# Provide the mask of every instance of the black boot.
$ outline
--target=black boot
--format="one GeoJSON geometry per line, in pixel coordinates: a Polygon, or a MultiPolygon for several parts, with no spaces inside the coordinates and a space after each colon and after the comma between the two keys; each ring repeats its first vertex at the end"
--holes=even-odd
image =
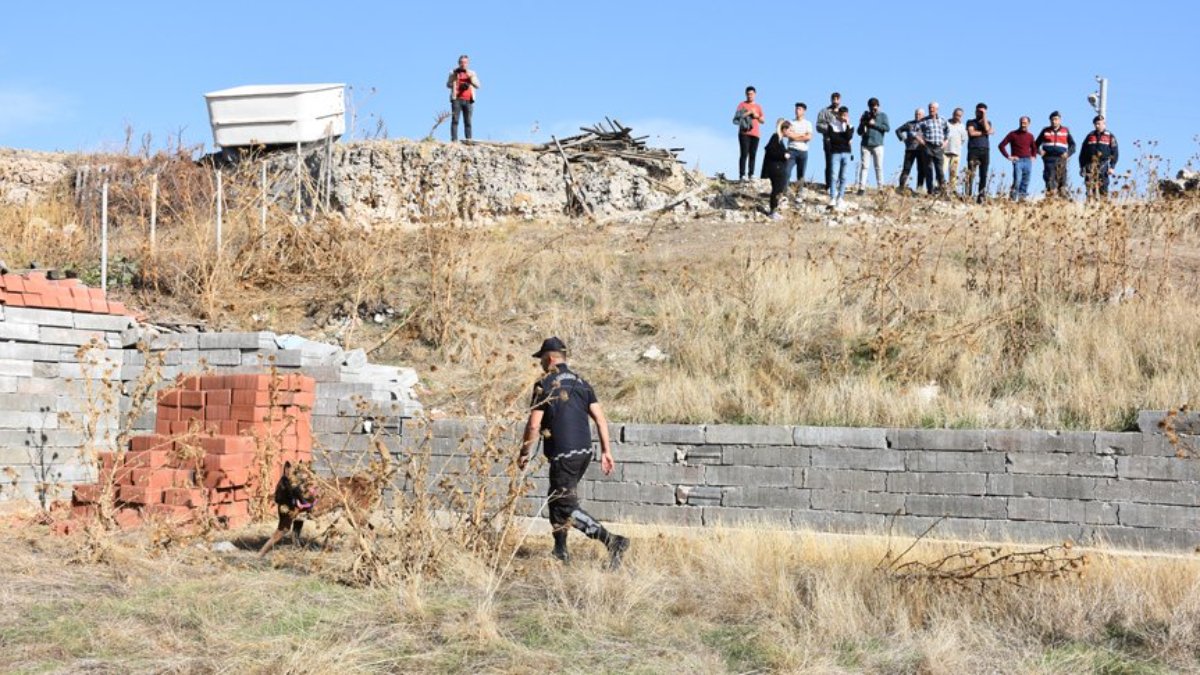
{"type": "Polygon", "coordinates": [[[623,555],[628,549],[630,545],[629,539],[623,536],[609,533],[605,541],[605,544],[610,556],[609,565],[610,569],[615,570],[621,568],[623,555]]]}
{"type": "Polygon", "coordinates": [[[553,532],[553,536],[555,543],[552,555],[564,564],[569,564],[569,554],[567,546],[567,538],[568,532],[565,530],[557,530],[553,532]]]}

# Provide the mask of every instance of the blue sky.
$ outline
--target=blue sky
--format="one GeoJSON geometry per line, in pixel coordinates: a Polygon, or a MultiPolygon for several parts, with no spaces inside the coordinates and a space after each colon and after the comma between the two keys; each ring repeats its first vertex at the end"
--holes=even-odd
{"type": "MultiPolygon", "coordinates": [[[[878,96],[895,124],[909,117],[914,107],[937,99],[944,111],[988,101],[999,137],[1027,113],[1039,128],[1056,108],[1081,141],[1093,114],[1085,98],[1099,73],[1110,78],[1109,122],[1128,160],[1148,151],[1161,155],[1173,170],[1193,161],[1200,147],[1200,76],[1194,54],[1200,11],[1193,3],[1140,2],[976,3],[901,4],[868,2],[749,4],[721,2],[558,2],[336,3],[217,1],[13,3],[6,8],[0,43],[0,146],[55,150],[120,149],[128,125],[136,138],[149,131],[159,144],[182,129],[185,143],[212,144],[202,93],[248,83],[343,82],[350,84],[360,132],[372,130],[382,118],[391,137],[423,137],[437,112],[448,108],[444,80],[459,53],[468,52],[483,84],[476,110],[476,138],[536,142],[612,115],[663,145],[688,147],[687,160],[707,172],[736,172],[737,145],[731,115],[746,83],[756,85],[768,117],[790,116],[792,103],[802,99],[815,111],[834,89],[842,92],[855,120],[869,96],[878,96]],[[1155,147],[1134,148],[1138,141],[1157,141],[1155,147]]],[[[898,171],[901,145],[888,141],[887,170],[898,171]]]]}

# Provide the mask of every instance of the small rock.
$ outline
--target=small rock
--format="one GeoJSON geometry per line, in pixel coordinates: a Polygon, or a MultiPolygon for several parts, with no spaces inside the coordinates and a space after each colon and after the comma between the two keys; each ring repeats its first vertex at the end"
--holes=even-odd
{"type": "Polygon", "coordinates": [[[660,362],[667,360],[670,357],[665,353],[656,345],[652,345],[641,354],[641,359],[649,361],[660,362]]]}
{"type": "Polygon", "coordinates": [[[221,542],[216,542],[211,545],[211,550],[216,553],[235,553],[238,549],[232,542],[226,541],[219,541],[221,542]]]}

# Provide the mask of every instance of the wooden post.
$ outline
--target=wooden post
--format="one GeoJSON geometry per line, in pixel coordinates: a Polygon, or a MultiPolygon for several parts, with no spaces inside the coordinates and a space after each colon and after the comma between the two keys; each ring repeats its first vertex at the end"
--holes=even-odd
{"type": "Polygon", "coordinates": [[[106,176],[102,185],[101,220],[101,286],[102,290],[107,291],[108,254],[108,201],[109,183],[106,176]]]}
{"type": "Polygon", "coordinates": [[[216,169],[216,246],[218,257],[220,256],[222,249],[223,225],[223,192],[222,173],[220,169],[216,169]]]}
{"type": "Polygon", "coordinates": [[[149,235],[149,246],[151,254],[155,254],[156,245],[157,207],[159,181],[158,174],[154,173],[152,180],[150,214],[149,235]]]}

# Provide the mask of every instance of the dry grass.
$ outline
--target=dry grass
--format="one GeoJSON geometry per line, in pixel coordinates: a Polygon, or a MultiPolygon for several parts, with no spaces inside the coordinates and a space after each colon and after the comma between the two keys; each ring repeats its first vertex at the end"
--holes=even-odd
{"type": "MultiPolygon", "coordinates": [[[[126,180],[112,249],[133,273],[117,291],[154,317],[191,316],[219,326],[303,332],[375,349],[375,359],[416,365],[426,383],[425,404],[452,413],[478,413],[524,396],[534,371],[526,353],[546,335],[558,334],[574,347],[576,364],[599,388],[614,418],[639,421],[807,423],[811,424],[1125,429],[1139,409],[1174,407],[1195,397],[1200,374],[1200,330],[1190,316],[1197,294],[1200,206],[1194,201],[1118,201],[1102,206],[1065,203],[971,207],[881,195],[861,200],[874,221],[830,227],[822,220],[793,219],[782,226],[698,221],[598,228],[538,223],[479,227],[433,222],[416,228],[364,228],[332,216],[295,224],[283,208],[274,208],[266,232],[259,230],[256,176],[230,174],[223,251],[215,252],[209,182],[202,170],[165,160],[177,176],[163,187],[164,213],[155,251],[148,249],[139,168],[126,180]],[[661,364],[637,358],[652,343],[670,355],[661,364]],[[382,327],[359,320],[387,307],[396,314],[382,327]]],[[[87,220],[74,205],[59,200],[32,208],[0,207],[0,257],[18,266],[32,260],[95,274],[95,230],[60,226],[87,220]]]]}
{"type": "MultiPolygon", "coordinates": [[[[604,572],[599,547],[577,542],[576,564],[564,569],[549,557],[546,535],[526,540],[511,568],[497,586],[491,562],[469,555],[457,556],[439,579],[415,576],[399,587],[349,587],[333,582],[324,571],[338,554],[283,547],[270,567],[257,563],[251,548],[263,538],[247,532],[240,541],[246,550],[221,555],[190,546],[161,550],[134,538],[120,543],[122,557],[103,567],[70,564],[70,544],[29,530],[0,532],[7,558],[0,580],[6,599],[0,614],[0,668],[6,671],[187,672],[615,672],[1150,673],[1200,670],[1200,564],[1189,558],[1093,555],[1083,578],[1033,579],[1023,587],[999,586],[978,593],[943,583],[899,578],[876,568],[887,546],[884,540],[755,530],[709,530],[687,534],[641,527],[624,572],[604,572]]],[[[954,547],[929,541],[908,556],[931,560],[954,547]]]]}

